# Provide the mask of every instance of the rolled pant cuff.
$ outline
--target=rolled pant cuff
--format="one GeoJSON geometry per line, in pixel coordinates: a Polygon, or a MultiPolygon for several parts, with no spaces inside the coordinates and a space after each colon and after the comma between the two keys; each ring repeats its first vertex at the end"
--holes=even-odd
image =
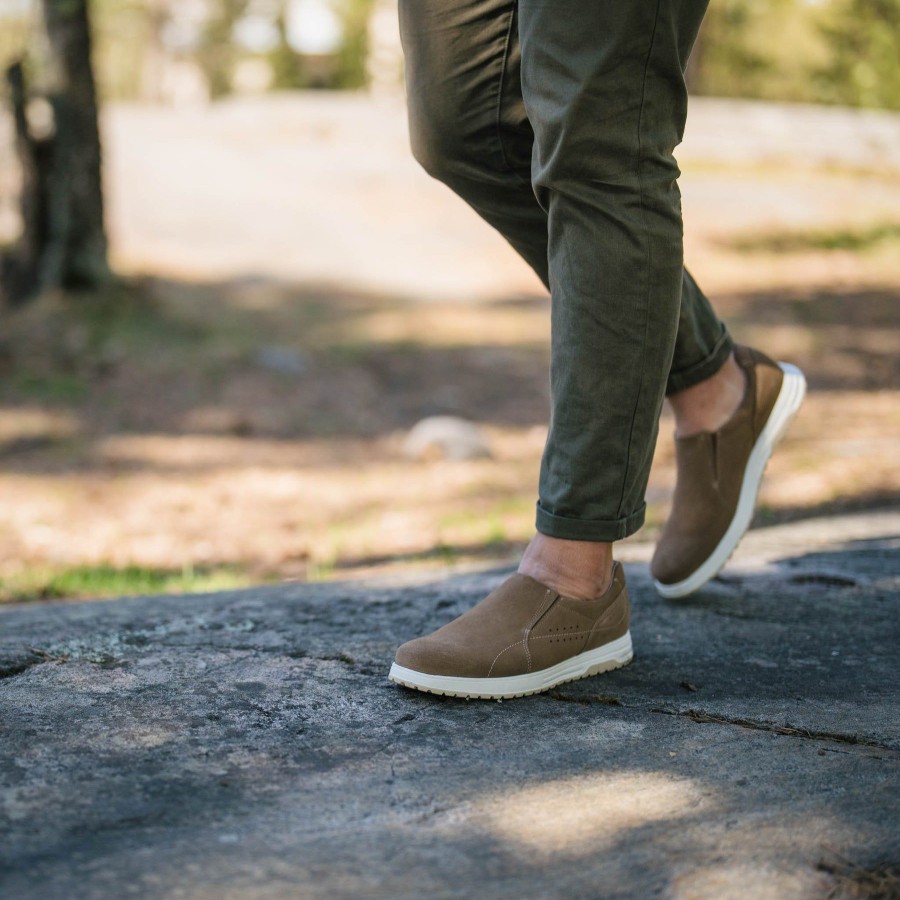
{"type": "Polygon", "coordinates": [[[641,508],[627,517],[611,520],[599,520],[579,519],[551,514],[542,508],[538,501],[536,516],[536,529],[543,534],[560,539],[600,542],[611,542],[622,539],[636,532],[644,523],[646,504],[642,504],[641,508]]]}
{"type": "Polygon", "coordinates": [[[728,331],[723,328],[722,334],[716,343],[713,349],[704,359],[688,368],[677,372],[670,372],[667,380],[666,391],[667,396],[686,389],[702,382],[714,375],[725,363],[733,350],[733,341],[728,331]]]}

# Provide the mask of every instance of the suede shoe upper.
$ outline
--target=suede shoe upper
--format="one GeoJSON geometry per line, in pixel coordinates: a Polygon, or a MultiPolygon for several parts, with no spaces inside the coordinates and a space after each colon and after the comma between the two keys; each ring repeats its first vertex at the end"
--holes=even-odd
{"type": "Polygon", "coordinates": [[[677,480],[671,512],[660,537],[651,564],[651,574],[664,585],[679,582],[691,575],[713,552],[727,530],[735,514],[747,463],[754,446],[770,415],[780,392],[784,375],[779,365],[758,351],[742,346],[735,346],[735,359],[747,375],[747,385],[742,403],[729,421],[716,432],[704,432],[676,439],[677,480]]]}
{"type": "Polygon", "coordinates": [[[543,670],[585,651],[597,648],[626,634],[629,626],[630,610],[624,575],[620,564],[614,564],[612,584],[600,598],[587,601],[564,597],[529,576],[517,573],[509,577],[475,607],[431,634],[408,642],[397,650],[395,663],[406,668],[432,675],[480,678],[519,675],[543,670]]]}

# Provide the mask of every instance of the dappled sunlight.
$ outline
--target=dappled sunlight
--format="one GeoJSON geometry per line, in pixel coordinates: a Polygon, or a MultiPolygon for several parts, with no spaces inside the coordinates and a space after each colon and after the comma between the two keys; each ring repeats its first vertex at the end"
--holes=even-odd
{"type": "MultiPolygon", "coordinates": [[[[332,325],[331,342],[338,346],[343,342],[353,343],[361,341],[384,344],[413,342],[427,346],[483,346],[486,341],[499,346],[518,346],[533,347],[546,352],[550,335],[550,307],[548,298],[539,297],[525,308],[487,304],[476,307],[466,304],[420,306],[373,312],[356,318],[349,326],[332,325]]],[[[328,337],[327,330],[323,329],[323,337],[328,337]]]]}
{"type": "MultiPolygon", "coordinates": [[[[697,897],[773,900],[789,897],[820,897],[835,896],[830,893],[833,883],[817,865],[830,846],[853,845],[860,837],[836,816],[821,814],[811,817],[784,809],[776,822],[761,809],[748,821],[719,825],[716,851],[706,859],[689,866],[674,865],[670,888],[672,900],[690,900],[697,897]]],[[[738,807],[741,801],[733,796],[730,801],[738,807]]],[[[785,783],[785,797],[791,790],[785,783]]]]}
{"type": "MultiPolygon", "coordinates": [[[[253,578],[300,578],[363,573],[371,566],[410,562],[444,564],[462,559],[480,546],[479,556],[508,560],[532,534],[538,469],[546,428],[484,427],[493,458],[467,461],[410,461],[402,455],[403,431],[373,439],[351,438],[276,439],[203,434],[112,434],[91,439],[82,433],[74,446],[53,436],[74,428],[73,415],[26,410],[3,413],[6,447],[28,446],[28,456],[7,453],[0,475],[4,509],[0,530],[0,578],[32,566],[137,565],[162,569],[237,565],[253,578]]],[[[895,447],[900,435],[900,415],[895,392],[813,392],[770,466],[760,496],[763,521],[862,500],[887,502],[899,493],[895,447]]],[[[650,538],[665,514],[674,481],[673,449],[667,420],[663,425],[648,493],[648,526],[636,539],[650,538]]]]}
{"type": "Polygon", "coordinates": [[[171,727],[157,727],[146,725],[118,729],[114,728],[105,728],[102,734],[96,735],[96,751],[101,752],[108,750],[124,750],[159,747],[176,740],[179,736],[178,731],[171,727]]]}
{"type": "Polygon", "coordinates": [[[491,428],[492,460],[412,462],[401,456],[400,435],[375,442],[274,442],[200,436],[115,436],[98,441],[86,472],[0,473],[0,484],[10,505],[0,536],[4,572],[49,559],[56,565],[108,562],[149,566],[238,564],[260,573],[302,578],[310,567],[332,566],[344,559],[426,552],[439,545],[527,540],[532,524],[535,462],[543,445],[544,431],[491,428]]]}
{"type": "MultiPolygon", "coordinates": [[[[715,898],[721,900],[780,900],[786,897],[829,897],[832,883],[825,874],[814,870],[810,866],[786,863],[781,866],[769,860],[762,864],[759,860],[748,860],[743,862],[727,861],[697,865],[695,861],[672,879],[669,895],[673,900],[692,900],[696,898],[715,898]]],[[[740,853],[739,848],[734,849],[732,858],[740,853]]],[[[786,835],[781,835],[782,841],[786,839],[786,835]]]]}
{"type": "Polygon", "coordinates": [[[431,0],[328,0],[0,0],[0,69],[7,70],[6,113],[0,108],[0,823],[0,900],[88,895],[253,900],[331,897],[759,900],[900,897],[896,826],[896,600],[900,489],[900,61],[890,51],[900,0],[725,0],[661,20],[651,12],[619,19],[592,61],[577,27],[541,30],[525,0],[431,0]],[[638,531],[615,543],[616,583],[626,568],[631,596],[574,601],[613,545],[534,540],[539,481],[543,508],[561,533],[612,529],[607,509],[638,531]],[[557,60],[574,48],[587,79],[571,96],[557,60]],[[682,261],[700,286],[700,301],[677,297],[682,261]],[[614,87],[595,120],[552,138],[614,87]],[[459,614],[480,634],[458,642],[443,624],[459,614]],[[755,350],[782,363],[785,378],[767,365],[735,367],[755,350]],[[709,320],[708,297],[720,327],[685,328],[688,319],[709,320]],[[677,410],[681,470],[674,516],[677,410]],[[503,621],[517,604],[526,627],[503,621]]]}
{"type": "Polygon", "coordinates": [[[651,772],[639,773],[607,773],[601,772],[580,777],[562,779],[493,795],[478,803],[471,813],[472,821],[485,826],[490,833],[511,845],[514,850],[536,860],[603,851],[629,831],[660,822],[675,822],[682,817],[712,812],[717,805],[709,788],[692,779],[651,772]]]}
{"type": "Polygon", "coordinates": [[[895,391],[870,392],[823,392],[809,396],[778,453],[770,461],[761,493],[761,502],[774,511],[779,507],[824,504],[835,499],[883,495],[890,502],[900,491],[900,479],[896,465],[896,450],[900,436],[900,408],[895,391]]]}
{"type": "Polygon", "coordinates": [[[700,897],[758,897],[815,896],[829,881],[814,865],[830,842],[851,846],[859,837],[836,817],[818,814],[813,820],[804,813],[781,809],[776,820],[763,806],[746,816],[743,797],[754,791],[745,778],[728,787],[706,779],[656,771],[611,770],[551,780],[525,787],[496,791],[448,818],[448,830],[476,834],[496,844],[497,854],[508,853],[522,865],[538,868],[573,865],[599,856],[641,858],[641,845],[648,846],[645,864],[666,873],[667,895],[678,900],[700,897]],[[744,885],[755,884],[754,892],[746,893],[744,885]],[[453,825],[463,814],[465,826],[453,825]],[[685,857],[692,859],[689,867],[681,864],[685,857]]]}
{"type": "Polygon", "coordinates": [[[0,452],[12,446],[32,444],[42,445],[63,439],[74,437],[79,431],[78,417],[69,411],[44,409],[39,407],[21,407],[0,409],[0,452]]]}
{"type": "MultiPolygon", "coordinates": [[[[813,508],[831,503],[852,502],[853,498],[882,498],[885,503],[896,499],[900,491],[896,462],[896,448],[900,439],[900,408],[895,391],[822,391],[809,394],[779,449],[769,462],[760,492],[760,504],[765,514],[777,516],[779,510],[813,508]]],[[[664,425],[657,449],[650,484],[650,496],[656,506],[667,499],[674,485],[674,445],[664,425]]]]}

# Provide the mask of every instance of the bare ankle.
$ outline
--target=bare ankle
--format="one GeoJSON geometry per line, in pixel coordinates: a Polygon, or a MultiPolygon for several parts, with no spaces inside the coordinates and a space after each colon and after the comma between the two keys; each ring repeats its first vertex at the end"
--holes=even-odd
{"type": "Polygon", "coordinates": [[[677,437],[684,437],[703,432],[717,431],[734,415],[743,400],[747,384],[747,375],[736,361],[733,352],[723,366],[709,378],[697,384],[671,395],[669,401],[675,415],[677,437]]]}
{"type": "Polygon", "coordinates": [[[520,573],[530,576],[563,595],[571,598],[589,600],[601,596],[611,584],[613,563],[611,543],[564,540],[537,533],[526,549],[518,569],[520,573]]]}

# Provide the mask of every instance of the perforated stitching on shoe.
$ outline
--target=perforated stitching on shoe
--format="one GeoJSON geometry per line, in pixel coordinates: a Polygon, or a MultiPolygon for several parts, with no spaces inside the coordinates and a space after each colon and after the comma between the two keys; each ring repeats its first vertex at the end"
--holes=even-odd
{"type": "MultiPolygon", "coordinates": [[[[510,645],[499,652],[492,663],[487,677],[490,677],[496,663],[505,652],[517,646],[526,642],[524,638],[523,640],[510,645]]],[[[579,631],[569,634],[567,638],[559,638],[560,642],[583,635],[590,634],[590,631],[579,631]]],[[[540,635],[534,636],[530,639],[538,640],[543,639],[547,639],[551,636],[550,635],[540,635]]]]}

